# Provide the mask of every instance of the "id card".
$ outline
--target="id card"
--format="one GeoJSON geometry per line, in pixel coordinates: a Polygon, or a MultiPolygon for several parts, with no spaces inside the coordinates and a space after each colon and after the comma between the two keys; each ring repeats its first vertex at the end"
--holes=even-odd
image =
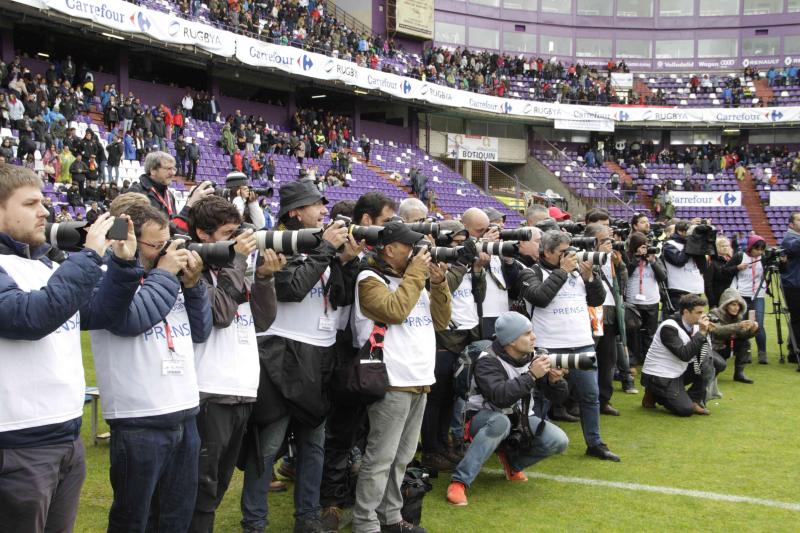
{"type": "Polygon", "coordinates": [[[173,354],[172,357],[162,359],[162,376],[180,376],[184,375],[184,367],[185,359],[181,356],[177,354],[173,354]]]}
{"type": "Polygon", "coordinates": [[[643,301],[646,299],[644,294],[643,294],[640,293],[635,295],[635,300],[638,301],[643,301]]]}
{"type": "Polygon", "coordinates": [[[238,344],[242,344],[246,345],[250,344],[249,327],[237,325],[236,329],[236,333],[237,339],[238,344]]]}
{"type": "Polygon", "coordinates": [[[318,329],[322,331],[335,331],[335,326],[334,321],[328,317],[322,315],[319,320],[318,329]]]}

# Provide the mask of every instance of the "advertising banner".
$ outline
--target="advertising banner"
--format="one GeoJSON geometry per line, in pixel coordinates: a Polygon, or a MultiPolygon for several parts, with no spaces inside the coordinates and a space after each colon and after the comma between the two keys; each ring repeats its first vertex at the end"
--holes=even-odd
{"type": "Polygon", "coordinates": [[[395,30],[400,33],[417,37],[427,40],[432,40],[434,37],[434,0],[396,0],[396,26],[395,30]]]}
{"type": "Polygon", "coordinates": [[[741,195],[741,191],[696,192],[680,191],[672,191],[669,193],[674,207],[737,207],[742,205],[741,195]]]}
{"type": "Polygon", "coordinates": [[[769,197],[770,206],[790,206],[788,207],[800,206],[800,191],[771,191],[769,197]]]}
{"type": "Polygon", "coordinates": [[[571,130],[588,131],[613,132],[615,129],[615,122],[608,120],[595,120],[591,119],[581,120],[576,120],[554,119],[554,128],[557,129],[571,130]]]}
{"type": "Polygon", "coordinates": [[[491,137],[456,134],[448,133],[447,138],[448,157],[467,160],[491,161],[493,162],[498,161],[499,155],[499,143],[497,138],[491,137]]]}

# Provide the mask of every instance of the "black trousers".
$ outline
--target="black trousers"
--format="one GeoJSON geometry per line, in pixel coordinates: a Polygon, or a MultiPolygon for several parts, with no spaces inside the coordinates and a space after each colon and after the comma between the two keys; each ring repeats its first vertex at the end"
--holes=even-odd
{"type": "Polygon", "coordinates": [[[708,361],[700,375],[695,374],[691,363],[681,377],[669,378],[655,376],[643,373],[641,381],[643,386],[652,393],[656,403],[660,404],[673,414],[683,417],[687,417],[693,415],[693,403],[703,404],[705,400],[706,386],[714,375],[713,365],[708,361]],[[687,392],[686,385],[691,385],[687,392]]]}
{"type": "Polygon", "coordinates": [[[613,394],[613,381],[617,360],[617,347],[616,343],[617,327],[616,323],[608,324],[607,322],[604,326],[604,334],[597,339],[596,347],[597,365],[598,369],[597,374],[598,379],[599,399],[601,406],[609,403],[613,394]]]}
{"type": "Polygon", "coordinates": [[[189,531],[193,533],[209,533],[213,531],[215,511],[222,500],[231,480],[244,437],[248,419],[253,408],[254,403],[224,404],[206,400],[201,400],[199,413],[197,417],[197,427],[201,442],[199,455],[197,499],[189,531]]]}
{"type": "Polygon", "coordinates": [[[636,305],[642,320],[642,327],[637,331],[628,331],[628,345],[631,358],[630,365],[635,366],[643,364],[646,355],[657,329],[659,322],[658,310],[659,306],[655,305],[636,305]]]}
{"type": "Polygon", "coordinates": [[[734,339],[732,350],[730,341],[726,342],[724,349],[717,350],[717,353],[727,361],[733,355],[735,363],[735,368],[738,369],[743,367],[751,362],[751,358],[748,352],[750,347],[750,339],[734,339]]]}
{"type": "Polygon", "coordinates": [[[189,159],[188,162],[188,173],[186,177],[191,181],[195,181],[198,163],[198,161],[197,160],[193,160],[189,159]]]}
{"type": "Polygon", "coordinates": [[[490,339],[495,333],[495,324],[498,317],[481,317],[481,323],[482,339],[490,339]]]}
{"type": "Polygon", "coordinates": [[[322,507],[352,507],[355,502],[355,491],[356,477],[351,477],[349,460],[352,448],[367,437],[368,429],[368,420],[365,405],[350,394],[333,389],[331,410],[327,418],[322,479],[320,490],[320,503],[322,507]]]}
{"type": "MultiPolygon", "coordinates": [[[[785,301],[790,314],[790,323],[795,342],[800,342],[800,288],[796,288],[784,287],[784,291],[785,301]]],[[[799,349],[796,345],[794,348],[799,349]]]]}
{"type": "MultiPolygon", "coordinates": [[[[668,289],[667,293],[672,306],[676,313],[679,309],[680,298],[688,293],[684,291],[676,290],[672,289],[668,289]]],[[[664,305],[663,314],[665,318],[669,313],[664,305]]]]}
{"type": "Polygon", "coordinates": [[[453,408],[455,396],[453,384],[453,365],[458,355],[445,349],[437,349],[436,355],[435,374],[436,381],[428,395],[421,429],[422,449],[424,453],[440,453],[446,449],[450,422],[453,415],[453,408]]]}

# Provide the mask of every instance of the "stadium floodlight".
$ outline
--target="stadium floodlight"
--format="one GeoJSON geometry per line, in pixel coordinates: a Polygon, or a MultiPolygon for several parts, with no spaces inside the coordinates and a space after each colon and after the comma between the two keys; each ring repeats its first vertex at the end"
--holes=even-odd
{"type": "Polygon", "coordinates": [[[106,37],[118,40],[125,40],[125,38],[121,36],[105,32],[102,32],[101,35],[106,36],[106,37]]]}

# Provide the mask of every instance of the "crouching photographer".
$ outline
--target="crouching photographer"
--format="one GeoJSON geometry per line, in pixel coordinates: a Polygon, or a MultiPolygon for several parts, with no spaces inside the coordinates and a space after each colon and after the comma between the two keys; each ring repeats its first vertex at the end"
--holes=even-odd
{"type": "Polygon", "coordinates": [[[466,454],[457,467],[447,490],[447,502],[457,506],[468,505],[465,490],[471,486],[484,464],[496,451],[509,481],[527,481],[523,469],[555,454],[562,453],[568,446],[568,437],[559,427],[534,415],[534,393],[538,387],[550,400],[564,400],[568,394],[568,387],[561,369],[551,368],[549,356],[536,356],[534,349],[535,338],[530,321],[517,312],[505,312],[498,318],[495,325],[496,339],[488,349],[477,358],[467,406],[467,425],[465,429],[465,439],[471,442],[466,454]]]}
{"type": "Polygon", "coordinates": [[[744,366],[750,362],[750,339],[755,336],[759,330],[759,323],[744,318],[747,307],[745,300],[734,288],[728,288],[722,294],[719,301],[719,306],[709,311],[709,318],[715,327],[712,334],[713,347],[716,352],[725,359],[734,356],[735,364],[734,381],[751,384],[753,380],[749,379],[743,372],[744,366]]]}

